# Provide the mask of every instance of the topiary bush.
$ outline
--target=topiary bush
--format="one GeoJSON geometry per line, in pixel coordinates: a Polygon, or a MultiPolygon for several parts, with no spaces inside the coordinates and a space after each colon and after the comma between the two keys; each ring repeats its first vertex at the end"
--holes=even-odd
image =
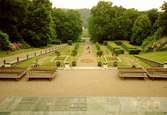
{"type": "Polygon", "coordinates": [[[98,61],[98,67],[101,67],[102,66],[102,62],[100,61],[98,61]]]}
{"type": "Polygon", "coordinates": [[[1,30],[0,33],[0,50],[9,50],[10,40],[9,42],[9,37],[5,32],[4,34],[1,30]]]}
{"type": "Polygon", "coordinates": [[[76,61],[72,61],[72,66],[76,66],[77,65],[76,61]]]}
{"type": "Polygon", "coordinates": [[[118,66],[118,62],[116,61],[113,62],[113,67],[117,67],[118,66]]]}
{"type": "Polygon", "coordinates": [[[61,62],[60,61],[56,61],[56,66],[59,67],[61,66],[61,62]]]}
{"type": "Polygon", "coordinates": [[[98,52],[97,50],[97,56],[101,57],[103,55],[103,51],[99,50],[98,52]]]}
{"type": "Polygon", "coordinates": [[[120,41],[116,41],[114,42],[118,45],[122,45],[122,42],[120,41]]]}
{"type": "Polygon", "coordinates": [[[77,54],[77,50],[75,48],[72,52],[72,56],[76,56],[77,54]]]}

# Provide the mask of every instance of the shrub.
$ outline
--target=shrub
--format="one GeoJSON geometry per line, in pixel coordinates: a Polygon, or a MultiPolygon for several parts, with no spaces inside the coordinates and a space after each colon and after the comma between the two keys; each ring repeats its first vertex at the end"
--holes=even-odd
{"type": "Polygon", "coordinates": [[[122,42],[120,41],[116,41],[114,42],[118,45],[122,45],[122,42]]]}
{"type": "Polygon", "coordinates": [[[77,54],[77,50],[75,48],[72,52],[72,56],[76,56],[77,54]]]}
{"type": "Polygon", "coordinates": [[[113,67],[117,67],[118,66],[118,62],[116,61],[113,62],[113,67]]]}
{"type": "Polygon", "coordinates": [[[71,55],[74,56],[76,56],[78,54],[79,44],[80,43],[77,43],[74,48],[71,55]]]}
{"type": "Polygon", "coordinates": [[[72,66],[76,66],[76,61],[72,61],[72,66]]]}
{"type": "Polygon", "coordinates": [[[96,43],[96,49],[99,50],[101,49],[99,43],[96,43]]]}
{"type": "Polygon", "coordinates": [[[103,51],[99,50],[98,52],[97,50],[97,56],[101,57],[103,55],[103,51]]]}
{"type": "Polygon", "coordinates": [[[71,40],[69,40],[67,41],[68,45],[72,45],[73,43],[73,41],[71,40]]]}
{"type": "Polygon", "coordinates": [[[61,44],[61,40],[58,39],[56,40],[51,41],[51,44],[55,44],[60,45],[61,44]]]}
{"type": "Polygon", "coordinates": [[[124,54],[124,50],[122,49],[114,49],[114,51],[112,51],[116,54],[124,54]]]}
{"type": "Polygon", "coordinates": [[[100,61],[98,61],[98,66],[101,67],[102,66],[102,62],[100,61]]]}
{"type": "Polygon", "coordinates": [[[124,54],[124,50],[119,46],[115,43],[114,42],[110,42],[107,47],[109,48],[107,49],[109,49],[115,54],[124,54]]]}
{"type": "Polygon", "coordinates": [[[105,42],[104,40],[103,45],[107,46],[108,42],[106,40],[105,42]]]}
{"type": "Polygon", "coordinates": [[[138,54],[142,51],[140,49],[130,44],[126,41],[122,43],[122,47],[124,47],[129,53],[130,54],[138,54]]]}
{"type": "Polygon", "coordinates": [[[0,50],[9,50],[9,43],[10,45],[9,36],[7,34],[0,31],[0,50]]]}
{"type": "Polygon", "coordinates": [[[56,66],[59,67],[61,66],[61,62],[60,61],[56,61],[56,66]]]}
{"type": "Polygon", "coordinates": [[[142,51],[139,49],[129,49],[128,52],[129,50],[129,54],[138,54],[142,51]]]}

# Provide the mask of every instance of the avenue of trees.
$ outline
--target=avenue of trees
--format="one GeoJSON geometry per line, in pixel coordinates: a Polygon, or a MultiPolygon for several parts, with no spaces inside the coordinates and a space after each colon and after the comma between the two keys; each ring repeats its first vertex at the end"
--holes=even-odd
{"type": "Polygon", "coordinates": [[[47,46],[48,43],[65,42],[69,40],[76,41],[79,39],[82,32],[82,24],[81,17],[78,11],[62,9],[52,8],[52,5],[49,0],[0,0],[0,50],[4,50],[8,49],[8,45],[13,42],[18,43],[27,44],[33,47],[36,47],[47,46]]]}
{"type": "Polygon", "coordinates": [[[150,41],[158,40],[159,39],[167,34],[167,5],[166,1],[161,8],[162,11],[158,11],[157,9],[152,9],[148,11],[141,12],[134,9],[126,9],[122,7],[113,6],[112,2],[110,2],[100,1],[97,5],[91,9],[91,15],[89,19],[89,31],[92,41],[101,42],[111,40],[129,40],[132,44],[137,45],[145,45],[150,41]]]}

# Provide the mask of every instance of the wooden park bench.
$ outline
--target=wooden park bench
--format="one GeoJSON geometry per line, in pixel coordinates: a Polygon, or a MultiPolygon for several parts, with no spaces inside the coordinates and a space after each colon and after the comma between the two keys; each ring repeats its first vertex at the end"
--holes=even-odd
{"type": "Polygon", "coordinates": [[[145,70],[144,70],[141,68],[128,68],[124,67],[126,68],[118,68],[119,73],[119,77],[121,78],[125,78],[123,79],[128,78],[143,78],[143,79],[147,78],[147,74],[146,74],[145,70]]]}
{"type": "Polygon", "coordinates": [[[167,79],[167,68],[158,67],[154,67],[152,68],[148,68],[147,70],[148,76],[152,79],[159,79],[157,78],[162,79],[167,79]]]}
{"type": "Polygon", "coordinates": [[[26,76],[27,70],[27,69],[22,68],[8,67],[0,67],[0,79],[14,79],[18,80],[21,79],[25,74],[26,76]]]}
{"type": "Polygon", "coordinates": [[[27,76],[28,80],[33,79],[46,79],[53,80],[51,79],[55,78],[56,74],[56,68],[44,67],[31,67],[29,71],[27,76]]]}

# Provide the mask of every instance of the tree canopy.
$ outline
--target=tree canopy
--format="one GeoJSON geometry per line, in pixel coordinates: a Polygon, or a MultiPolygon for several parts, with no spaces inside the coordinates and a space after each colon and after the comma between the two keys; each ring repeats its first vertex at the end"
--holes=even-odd
{"type": "Polygon", "coordinates": [[[60,13],[59,9],[53,8],[51,3],[50,0],[0,0],[0,31],[9,35],[9,41],[12,42],[21,42],[25,43],[25,42],[34,47],[38,47],[45,46],[49,43],[51,43],[58,40],[60,41],[67,42],[67,40],[70,40],[77,41],[82,31],[82,25],[81,18],[80,14],[76,11],[72,10],[63,10],[62,8],[60,13]],[[63,17],[60,16],[62,15],[63,17]],[[59,32],[61,31],[62,33],[59,32]]]}
{"type": "Polygon", "coordinates": [[[148,11],[138,11],[134,9],[126,9],[122,7],[113,6],[112,2],[100,1],[98,4],[91,9],[91,14],[89,20],[89,31],[92,41],[102,42],[108,40],[130,40],[132,44],[139,45],[140,45],[148,38],[150,41],[150,36],[155,36],[151,38],[155,38],[158,39],[162,36],[166,35],[167,31],[167,4],[165,1],[161,8],[163,12],[160,12],[156,9],[152,9],[148,11]]]}

